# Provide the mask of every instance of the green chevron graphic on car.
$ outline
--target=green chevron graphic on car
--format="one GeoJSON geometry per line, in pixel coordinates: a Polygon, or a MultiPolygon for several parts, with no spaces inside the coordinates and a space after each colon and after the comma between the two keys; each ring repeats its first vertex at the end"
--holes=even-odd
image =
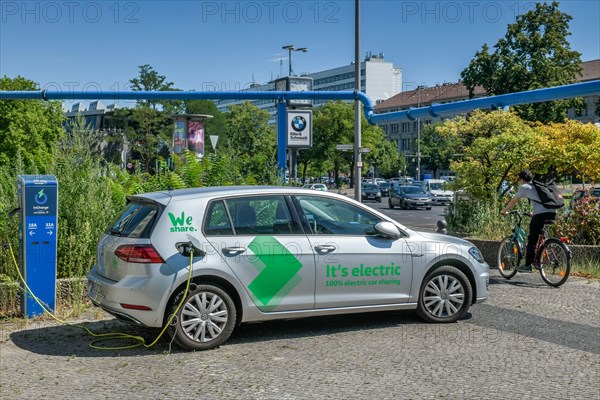
{"type": "Polygon", "coordinates": [[[249,261],[260,271],[258,275],[250,284],[248,288],[255,298],[264,306],[271,308],[276,307],[281,301],[301,280],[298,274],[302,266],[299,260],[275,238],[271,236],[257,236],[247,247],[257,256],[249,261]]]}

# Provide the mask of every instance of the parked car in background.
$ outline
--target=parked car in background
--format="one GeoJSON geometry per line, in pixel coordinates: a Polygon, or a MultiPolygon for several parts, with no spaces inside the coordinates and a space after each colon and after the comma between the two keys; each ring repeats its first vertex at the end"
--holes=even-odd
{"type": "Polygon", "coordinates": [[[432,204],[437,205],[447,205],[452,203],[454,196],[454,192],[447,189],[448,182],[440,179],[425,179],[422,184],[423,190],[430,195],[432,200],[432,204]]]}
{"type": "Polygon", "coordinates": [[[323,191],[327,191],[327,187],[325,184],[319,183],[314,183],[312,184],[306,184],[301,188],[316,190],[323,191]]]}
{"type": "Polygon", "coordinates": [[[440,179],[450,183],[456,180],[456,177],[454,176],[440,176],[440,179]]]}
{"type": "Polygon", "coordinates": [[[386,181],[382,182],[377,183],[381,193],[382,198],[383,197],[385,197],[389,196],[390,192],[391,184],[388,182],[384,182],[386,181]]]}
{"type": "Polygon", "coordinates": [[[362,186],[361,201],[372,200],[372,201],[381,202],[381,193],[379,187],[376,185],[371,183],[367,183],[362,186]]]}
{"type": "Polygon", "coordinates": [[[479,250],[471,242],[446,235],[410,230],[387,216],[344,196],[317,191],[280,187],[226,186],[164,191],[131,196],[124,210],[99,238],[96,261],[88,276],[88,295],[93,303],[120,319],[141,326],[158,328],[165,327],[175,343],[184,348],[194,350],[212,349],[226,342],[234,329],[241,324],[272,320],[354,313],[412,309],[427,322],[452,323],[464,318],[472,305],[488,298],[489,268],[479,250]],[[423,249],[427,249],[427,257],[422,256],[423,249]]]}
{"type": "Polygon", "coordinates": [[[432,207],[432,200],[430,195],[423,190],[422,186],[413,186],[410,185],[406,186],[399,186],[392,189],[388,201],[389,208],[399,207],[403,209],[418,208],[425,208],[429,211],[432,207]]]}

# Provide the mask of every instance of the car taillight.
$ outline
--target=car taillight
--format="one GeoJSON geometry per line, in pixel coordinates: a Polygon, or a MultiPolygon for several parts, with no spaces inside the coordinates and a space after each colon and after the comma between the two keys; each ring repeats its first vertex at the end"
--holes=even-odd
{"type": "Polygon", "coordinates": [[[164,261],[153,246],[148,244],[149,245],[123,245],[118,247],[115,251],[115,255],[119,258],[127,262],[134,263],[164,263],[164,261]]]}

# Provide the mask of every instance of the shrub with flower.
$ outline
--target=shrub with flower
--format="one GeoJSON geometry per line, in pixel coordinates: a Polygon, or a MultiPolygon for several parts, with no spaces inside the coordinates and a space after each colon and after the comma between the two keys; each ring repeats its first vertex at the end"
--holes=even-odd
{"type": "Polygon", "coordinates": [[[584,245],[600,245],[600,199],[596,197],[590,196],[589,189],[586,189],[581,197],[571,203],[564,213],[559,213],[555,227],[556,235],[568,237],[572,243],[584,245]]]}

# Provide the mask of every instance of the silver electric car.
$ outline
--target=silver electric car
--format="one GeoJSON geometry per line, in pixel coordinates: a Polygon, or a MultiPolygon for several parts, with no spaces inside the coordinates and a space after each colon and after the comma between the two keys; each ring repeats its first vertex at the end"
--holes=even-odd
{"type": "Polygon", "coordinates": [[[243,187],[215,187],[156,192],[130,197],[128,205],[100,238],[97,253],[97,262],[89,274],[89,296],[96,305],[121,319],[148,327],[163,327],[173,316],[168,332],[182,348],[200,350],[210,349],[223,344],[238,324],[259,321],[413,308],[424,320],[434,322],[452,322],[464,317],[472,303],[485,301],[488,296],[489,269],[477,248],[465,240],[443,235],[413,231],[367,206],[341,195],[305,189],[247,186],[243,187]]]}

